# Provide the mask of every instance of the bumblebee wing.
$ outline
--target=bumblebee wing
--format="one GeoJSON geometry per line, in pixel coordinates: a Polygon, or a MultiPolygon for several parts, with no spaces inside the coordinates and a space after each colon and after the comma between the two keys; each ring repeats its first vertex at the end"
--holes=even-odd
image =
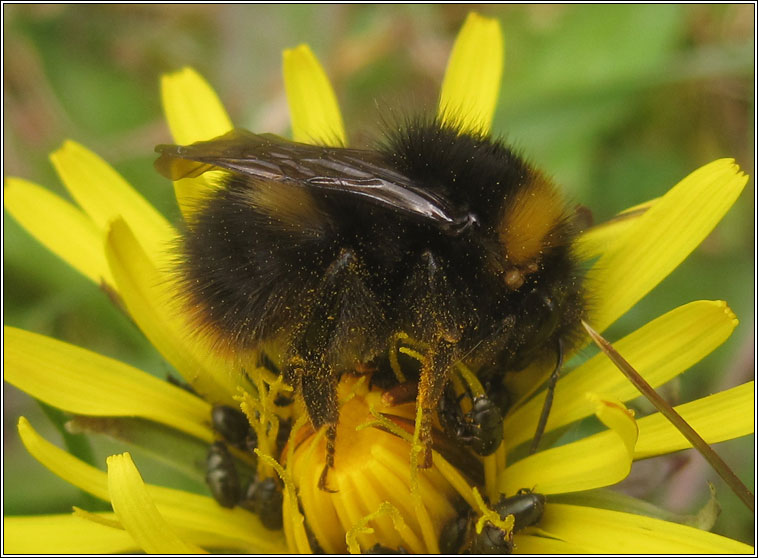
{"type": "Polygon", "coordinates": [[[282,169],[278,168],[277,159],[271,160],[270,147],[274,142],[275,136],[253,134],[244,130],[235,129],[219,137],[206,141],[197,142],[187,146],[173,145],[159,145],[154,149],[162,155],[155,161],[155,169],[168,179],[175,180],[199,176],[211,170],[223,169],[263,179],[279,180],[283,178],[282,169]]]}
{"type": "Polygon", "coordinates": [[[443,196],[417,185],[408,177],[389,168],[374,151],[326,147],[292,142],[271,134],[257,134],[237,129],[212,140],[195,143],[187,146],[159,145],[155,150],[161,154],[155,163],[156,169],[163,175],[173,180],[198,176],[210,170],[222,169],[261,180],[287,183],[310,189],[360,196],[366,200],[436,223],[443,228],[458,233],[474,222],[473,216],[466,212],[457,211],[443,196]]]}

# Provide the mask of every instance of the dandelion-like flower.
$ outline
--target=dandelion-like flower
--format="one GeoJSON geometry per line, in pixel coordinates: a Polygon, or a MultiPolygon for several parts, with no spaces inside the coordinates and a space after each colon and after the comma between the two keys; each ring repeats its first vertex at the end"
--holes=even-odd
{"type": "MultiPolygon", "coordinates": [[[[181,470],[222,436],[212,425],[212,411],[227,407],[244,414],[243,436],[206,465],[215,471],[231,455],[239,478],[251,480],[254,492],[231,509],[206,496],[144,483],[128,453],[109,457],[105,473],[43,440],[23,417],[17,426],[27,450],[56,475],[113,506],[112,514],[75,509],[73,514],[4,518],[6,553],[93,553],[113,552],[190,553],[218,550],[256,553],[376,551],[386,548],[423,554],[462,549],[447,529],[460,520],[469,539],[493,529],[507,549],[522,553],[752,553],[752,547],[699,529],[653,517],[598,507],[583,492],[612,485],[627,477],[633,461],[690,447],[680,433],[657,413],[638,420],[622,404],[639,395],[602,354],[580,364],[559,381],[545,430],[547,435],[594,414],[606,429],[581,439],[526,455],[522,445],[533,436],[546,393],[537,391],[547,375],[538,365],[509,378],[509,388],[519,397],[503,421],[503,444],[487,458],[435,445],[432,468],[419,468],[414,402],[394,406],[366,376],[344,376],[339,385],[340,419],[331,482],[334,492],[318,489],[327,440],[310,426],[300,404],[288,404],[296,395],[270,367],[234,366],[189,334],[186,317],[177,309],[169,250],[178,232],[97,155],[69,140],[51,158],[78,207],[18,177],[6,179],[5,208],[34,236],[88,278],[108,290],[167,361],[193,389],[185,390],[123,363],[53,339],[11,327],[5,327],[5,379],[36,398],[72,414],[71,427],[86,432],[104,432],[136,444],[168,440],[167,459],[185,457],[181,470]],[[533,493],[546,497],[533,521],[518,526],[519,518],[497,512],[499,498],[533,493]],[[259,479],[274,479],[282,496],[268,506],[261,503],[259,479]],[[244,446],[248,439],[256,440],[254,453],[244,446]]],[[[660,198],[581,235],[576,250],[592,264],[585,279],[593,303],[592,326],[601,332],[662,280],[704,239],[737,198],[747,180],[731,160],[716,160],[691,174],[660,198]]],[[[728,338],[738,321],[723,301],[697,301],[672,310],[614,344],[654,387],[663,384],[706,356],[728,338]]],[[[464,130],[489,131],[500,81],[503,47],[498,23],[472,13],[456,41],[441,90],[439,119],[454,119],[464,130]]],[[[284,53],[284,74],[295,141],[347,144],[336,98],[321,66],[305,45],[284,53]]],[[[212,88],[193,70],[185,69],[162,79],[163,104],[175,142],[183,145],[218,137],[233,127],[212,88]]],[[[753,382],[678,407],[679,412],[711,443],[753,433],[753,382]]],[[[173,183],[184,217],[192,216],[194,199],[215,185],[214,171],[173,183]]],[[[389,358],[424,359],[418,346],[399,336],[389,358]]],[[[221,467],[219,476],[207,478],[223,492],[229,470],[221,467]]]]}

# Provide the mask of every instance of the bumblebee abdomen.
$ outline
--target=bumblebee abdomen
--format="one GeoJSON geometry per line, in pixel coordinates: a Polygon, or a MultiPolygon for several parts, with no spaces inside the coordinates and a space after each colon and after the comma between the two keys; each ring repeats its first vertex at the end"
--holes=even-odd
{"type": "Polygon", "coordinates": [[[333,247],[334,231],[329,217],[319,211],[306,191],[296,188],[231,176],[224,185],[200,203],[197,210],[188,221],[181,245],[178,277],[184,301],[200,330],[214,341],[218,340],[234,348],[241,346],[248,348],[290,326],[296,318],[297,307],[308,293],[314,291],[321,276],[335,254],[333,247]]]}

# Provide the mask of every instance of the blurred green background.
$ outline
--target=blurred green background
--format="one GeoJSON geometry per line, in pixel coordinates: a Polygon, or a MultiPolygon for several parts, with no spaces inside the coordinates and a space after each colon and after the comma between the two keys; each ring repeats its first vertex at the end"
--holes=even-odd
{"type": "MultiPolygon", "coordinates": [[[[376,128],[381,106],[434,107],[451,44],[470,6],[387,6],[13,5],[3,5],[4,77],[4,175],[25,177],[68,197],[48,161],[48,154],[69,137],[100,153],[170,219],[179,218],[169,183],[153,172],[153,145],[171,141],[161,114],[158,85],[161,74],[189,64],[209,78],[238,127],[287,134],[288,119],[280,69],[282,49],[308,42],[334,82],[351,138],[358,141],[376,128]]],[[[694,169],[720,157],[734,157],[746,172],[754,176],[754,5],[536,6],[483,6],[477,10],[501,20],[506,38],[506,66],[494,128],[560,182],[574,200],[592,209],[598,222],[631,205],[657,197],[694,169]]],[[[672,401],[685,401],[751,380],[754,368],[754,179],[719,227],[680,268],[607,333],[612,341],[673,307],[697,299],[726,299],[741,321],[730,340],[665,391],[672,401]]],[[[4,213],[4,323],[59,338],[117,358],[163,377],[171,370],[127,319],[111,306],[105,295],[33,240],[4,213]]],[[[4,384],[4,514],[66,512],[74,504],[92,508],[80,493],[43,469],[22,449],[14,426],[21,413],[56,444],[61,439],[30,397],[4,384]]],[[[686,451],[676,456],[637,464],[624,489],[673,510],[692,514],[707,500],[706,480],[717,476],[695,456],[686,451]]],[[[754,519],[720,483],[717,490],[724,509],[715,531],[752,542],[754,519]]],[[[716,446],[750,488],[754,488],[754,440],[752,436],[716,446]]],[[[97,441],[94,448],[98,459],[120,447],[97,441]]],[[[145,479],[158,483],[161,473],[147,471],[145,479]]]]}

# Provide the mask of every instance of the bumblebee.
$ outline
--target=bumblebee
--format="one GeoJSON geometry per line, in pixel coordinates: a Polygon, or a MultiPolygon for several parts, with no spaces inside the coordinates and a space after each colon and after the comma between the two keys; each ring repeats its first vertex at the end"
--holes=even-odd
{"type": "Polygon", "coordinates": [[[504,371],[521,369],[541,355],[571,346],[585,311],[582,272],[570,248],[578,231],[577,218],[549,179],[500,141],[434,119],[419,118],[390,129],[375,150],[310,145],[237,129],[219,137],[185,146],[158,145],[157,170],[172,180],[198,176],[212,170],[226,170],[218,188],[206,193],[188,218],[179,249],[177,272],[179,289],[198,331],[220,350],[232,353],[261,350],[279,364],[285,379],[302,398],[313,428],[326,427],[327,455],[319,486],[325,490],[328,470],[333,466],[338,410],[337,385],[341,374],[370,368],[387,353],[391,341],[401,331],[427,349],[418,377],[419,433],[425,452],[420,466],[431,466],[431,433],[434,415],[455,364],[462,362],[474,370],[486,385],[501,385],[504,371]]]}

